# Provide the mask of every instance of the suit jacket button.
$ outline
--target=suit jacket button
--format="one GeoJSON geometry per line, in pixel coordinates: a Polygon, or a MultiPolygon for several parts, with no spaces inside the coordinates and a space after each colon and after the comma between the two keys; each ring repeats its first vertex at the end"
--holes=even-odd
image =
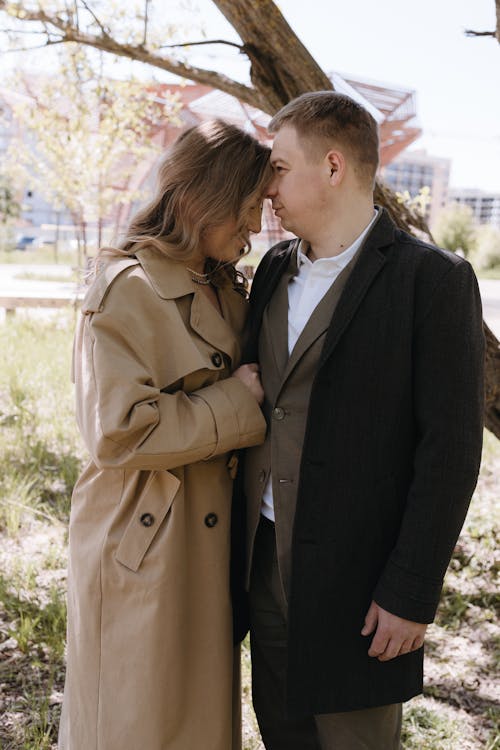
{"type": "Polygon", "coordinates": [[[266,472],[263,468],[259,473],[258,477],[259,481],[259,482],[263,483],[265,480],[266,476],[266,472]]]}
{"type": "Polygon", "coordinates": [[[214,352],[211,357],[211,360],[214,365],[214,366],[219,367],[221,366],[223,361],[222,358],[221,354],[218,352],[214,352]]]}
{"type": "Polygon", "coordinates": [[[143,526],[148,527],[152,526],[155,520],[154,516],[150,513],[145,513],[140,516],[140,521],[143,526]]]}
{"type": "Polygon", "coordinates": [[[277,420],[281,420],[284,419],[285,415],[285,411],[283,408],[279,407],[275,407],[272,412],[273,419],[277,420]]]}
{"type": "Polygon", "coordinates": [[[218,516],[214,513],[211,513],[207,514],[204,520],[205,525],[209,528],[212,528],[217,524],[218,520],[218,516]]]}

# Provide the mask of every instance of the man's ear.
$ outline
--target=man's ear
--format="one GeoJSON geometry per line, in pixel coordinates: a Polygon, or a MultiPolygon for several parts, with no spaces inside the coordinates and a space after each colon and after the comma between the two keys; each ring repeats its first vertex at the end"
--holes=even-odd
{"type": "Polygon", "coordinates": [[[343,179],[346,169],[346,163],[343,154],[337,150],[332,150],[327,153],[325,159],[326,167],[329,174],[329,181],[332,186],[338,185],[343,179]]]}

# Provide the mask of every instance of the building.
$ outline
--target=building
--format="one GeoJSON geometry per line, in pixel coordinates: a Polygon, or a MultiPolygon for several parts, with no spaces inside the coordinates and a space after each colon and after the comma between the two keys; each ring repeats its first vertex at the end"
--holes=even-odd
{"type": "Polygon", "coordinates": [[[449,190],[449,203],[456,203],[468,205],[472,210],[475,220],[479,224],[483,224],[492,225],[500,229],[500,194],[494,194],[485,192],[477,189],[458,188],[454,188],[449,190]]]}
{"type": "Polygon", "coordinates": [[[399,154],[392,162],[381,168],[381,179],[397,193],[408,193],[412,198],[416,197],[423,188],[428,188],[430,192],[430,201],[427,211],[427,217],[431,228],[442,209],[447,205],[448,201],[449,178],[451,163],[449,159],[430,155],[424,150],[416,150],[399,154]]]}
{"type": "MultiPolygon", "coordinates": [[[[18,238],[22,235],[33,235],[41,240],[54,238],[58,228],[66,228],[72,227],[73,221],[69,212],[63,207],[57,207],[53,205],[37,190],[32,185],[29,178],[24,177],[23,183],[17,183],[15,197],[21,208],[21,215],[16,227],[18,238]]],[[[11,141],[20,136],[32,153],[36,153],[36,144],[31,136],[27,135],[19,121],[14,115],[16,105],[26,103],[30,101],[29,97],[4,87],[0,87],[0,163],[4,166],[11,141]]]]}

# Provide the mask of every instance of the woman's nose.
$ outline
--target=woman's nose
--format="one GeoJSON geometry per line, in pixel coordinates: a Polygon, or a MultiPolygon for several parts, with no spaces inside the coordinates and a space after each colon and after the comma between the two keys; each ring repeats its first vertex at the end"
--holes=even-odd
{"type": "Polygon", "coordinates": [[[268,198],[272,198],[276,196],[277,192],[277,178],[275,175],[271,180],[268,186],[267,191],[267,196],[268,198]]]}
{"type": "Polygon", "coordinates": [[[261,231],[262,219],[262,210],[260,206],[259,207],[251,211],[248,217],[247,226],[248,230],[253,233],[258,233],[261,231]]]}

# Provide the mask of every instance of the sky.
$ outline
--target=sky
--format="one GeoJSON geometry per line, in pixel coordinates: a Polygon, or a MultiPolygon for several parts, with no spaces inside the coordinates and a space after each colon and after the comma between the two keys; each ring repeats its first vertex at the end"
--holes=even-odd
{"type": "MultiPolygon", "coordinates": [[[[453,159],[449,185],[455,187],[471,187],[500,193],[500,44],[493,38],[466,38],[463,29],[495,30],[495,0],[378,0],[282,0],[277,4],[292,28],[325,71],[332,71],[416,90],[418,122],[424,133],[409,149],[425,149],[431,154],[453,159]]],[[[210,1],[198,2],[203,16],[208,38],[216,37],[230,38],[231,29],[210,1]]]]}
{"type": "MultiPolygon", "coordinates": [[[[290,25],[323,69],[396,87],[410,88],[416,91],[418,122],[424,133],[409,149],[425,149],[433,155],[452,158],[450,181],[451,187],[470,187],[500,193],[500,44],[493,38],[466,38],[464,29],[491,30],[495,28],[495,0],[378,0],[281,0],[277,4],[290,25]]],[[[200,23],[206,37],[239,41],[234,31],[210,0],[191,0],[198,8],[197,25],[188,41],[200,39],[200,23]]],[[[231,47],[218,46],[200,48],[193,62],[215,69],[242,80],[248,76],[248,66],[239,61],[231,47]]],[[[165,77],[155,69],[141,67],[141,77],[153,75],[160,80],[165,77]]],[[[38,64],[46,52],[30,54],[38,64]]],[[[162,18],[168,4],[165,0],[159,4],[162,18]]]]}

